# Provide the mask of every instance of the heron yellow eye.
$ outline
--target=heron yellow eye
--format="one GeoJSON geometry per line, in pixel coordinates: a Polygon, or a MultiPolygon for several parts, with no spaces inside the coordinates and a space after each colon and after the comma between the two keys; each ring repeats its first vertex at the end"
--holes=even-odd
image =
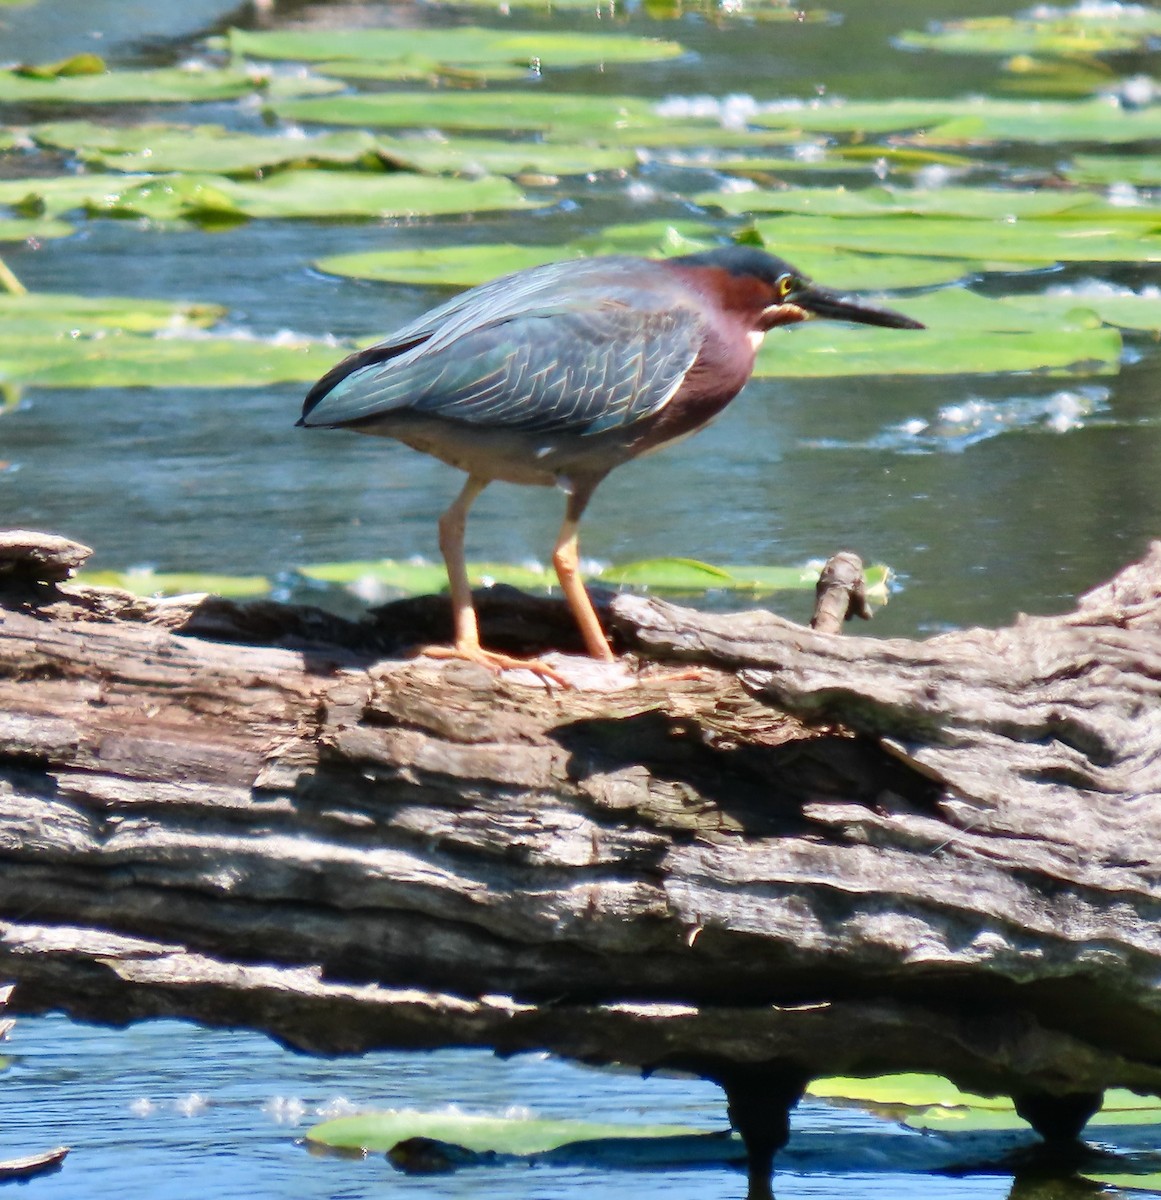
{"type": "Polygon", "coordinates": [[[790,274],[784,274],[777,279],[775,286],[776,296],[779,301],[784,301],[794,288],[797,282],[794,276],[790,274]]]}

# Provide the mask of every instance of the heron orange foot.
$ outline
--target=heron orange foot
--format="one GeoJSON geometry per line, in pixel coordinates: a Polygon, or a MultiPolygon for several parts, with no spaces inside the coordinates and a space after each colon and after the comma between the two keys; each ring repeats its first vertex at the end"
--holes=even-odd
{"type": "Polygon", "coordinates": [[[477,664],[497,673],[506,670],[526,670],[561,688],[569,689],[573,686],[556,668],[539,659],[524,659],[485,649],[478,645],[428,645],[419,650],[419,655],[440,659],[456,659],[477,664]]]}

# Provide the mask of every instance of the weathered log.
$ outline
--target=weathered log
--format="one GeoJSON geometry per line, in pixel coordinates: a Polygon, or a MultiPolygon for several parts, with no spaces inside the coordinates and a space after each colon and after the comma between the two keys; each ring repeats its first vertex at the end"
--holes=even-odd
{"type": "MultiPolygon", "coordinates": [[[[560,659],[575,688],[562,691],[523,671],[496,676],[469,664],[400,657],[403,645],[442,636],[446,602],[409,600],[355,623],[310,609],[196,598],[157,602],[17,574],[0,596],[0,976],[18,981],[16,1005],[116,1023],[163,1014],[264,1030],[302,1049],[330,1053],[389,1046],[486,1045],[505,1053],[537,1048],[588,1061],[689,1068],[724,1083],[740,1126],[773,1093],[785,1111],[805,1079],[822,1075],[934,1070],[976,1091],[1014,1093],[1047,1134],[1068,1129],[1109,1085],[1161,1093],[1161,545],[1081,603],[1074,613],[916,641],[836,638],[760,613],[713,617],[632,595],[601,600],[616,637],[655,668],[560,659]]],[[[569,630],[562,604],[493,590],[477,596],[486,640],[542,653],[569,630]]]]}

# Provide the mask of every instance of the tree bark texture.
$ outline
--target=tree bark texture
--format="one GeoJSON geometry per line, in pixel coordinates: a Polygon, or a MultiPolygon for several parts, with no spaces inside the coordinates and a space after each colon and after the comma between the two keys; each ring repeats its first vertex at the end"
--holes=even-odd
{"type": "MultiPolygon", "coordinates": [[[[645,597],[603,598],[600,612],[631,657],[610,665],[560,659],[576,687],[555,689],[529,675],[402,655],[403,645],[444,635],[446,600],[405,601],[355,623],[309,609],[197,597],[155,602],[61,582],[41,554],[0,550],[0,977],[18,983],[12,1006],[119,1023],[157,1014],[260,1029],[309,1052],[483,1044],[505,1053],[537,1048],[588,1061],[694,1069],[741,1095],[761,1076],[792,1095],[811,1076],[935,1070],[976,1091],[1016,1093],[1060,1118],[1109,1085],[1161,1093],[1161,545],[1066,615],[915,641],[836,637],[761,613],[709,616],[645,597]]],[[[542,651],[569,630],[562,605],[494,589],[478,596],[485,642],[542,651]]]]}

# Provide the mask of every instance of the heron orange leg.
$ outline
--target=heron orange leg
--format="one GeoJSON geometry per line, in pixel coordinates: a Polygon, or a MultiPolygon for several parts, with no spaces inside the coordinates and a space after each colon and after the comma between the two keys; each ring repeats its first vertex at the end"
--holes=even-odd
{"type": "Polygon", "coordinates": [[[454,627],[454,645],[456,650],[468,657],[481,649],[477,620],[472,600],[465,559],[465,537],[467,516],[473,503],[487,485],[489,480],[470,474],[460,493],[439,519],[438,526],[439,546],[445,563],[450,585],[454,627]]]}
{"type": "Polygon", "coordinates": [[[490,481],[486,478],[470,475],[460,493],[440,518],[438,524],[439,544],[448,574],[453,612],[454,646],[427,646],[421,652],[431,657],[464,659],[497,671],[507,669],[526,669],[561,686],[569,686],[566,680],[549,665],[538,660],[526,660],[484,649],[480,642],[477,617],[473,605],[465,558],[465,537],[467,517],[473,503],[490,481]]]}
{"type": "Polygon", "coordinates": [[[579,522],[596,486],[595,482],[584,485],[574,484],[574,490],[569,494],[565,516],[553,553],[553,564],[567,602],[578,625],[587,650],[594,659],[613,662],[615,658],[579,573],[579,522]]]}

